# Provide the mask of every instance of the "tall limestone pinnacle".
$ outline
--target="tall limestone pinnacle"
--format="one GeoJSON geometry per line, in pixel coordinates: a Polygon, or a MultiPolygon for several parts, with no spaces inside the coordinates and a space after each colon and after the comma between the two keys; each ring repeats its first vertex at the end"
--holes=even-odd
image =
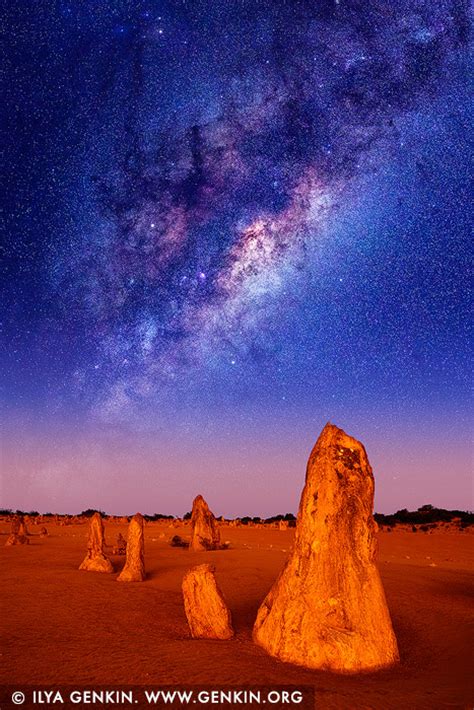
{"type": "Polygon", "coordinates": [[[130,522],[128,530],[128,538],[126,548],[126,562],[117,580],[123,582],[129,582],[144,581],[146,577],[144,557],[144,520],[142,514],[136,513],[130,522]]]}
{"type": "Polygon", "coordinates": [[[198,495],[193,502],[191,522],[192,532],[190,546],[190,550],[198,551],[207,550],[214,550],[220,548],[220,535],[216,519],[202,496],[198,495]]]}
{"type": "Polygon", "coordinates": [[[301,498],[297,522],[294,548],[285,567],[260,607],[254,627],[254,641],[280,660],[311,668],[350,673],[379,669],[396,663],[399,659],[398,649],[379,573],[375,563],[376,547],[376,524],[373,518],[374,478],[363,444],[329,422],[324,428],[309,458],[304,489],[301,498]]]}
{"type": "Polygon", "coordinates": [[[87,545],[87,555],[78,569],[82,570],[109,573],[113,573],[113,567],[111,562],[104,552],[105,541],[103,521],[101,515],[96,511],[90,521],[88,544],[87,545]]]}

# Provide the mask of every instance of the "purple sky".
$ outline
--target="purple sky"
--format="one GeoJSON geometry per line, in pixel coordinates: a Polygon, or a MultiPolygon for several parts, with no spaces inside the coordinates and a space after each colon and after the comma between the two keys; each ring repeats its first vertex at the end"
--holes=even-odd
{"type": "MultiPolygon", "coordinates": [[[[260,438],[256,440],[253,422],[233,436],[229,420],[200,428],[197,424],[173,434],[158,436],[154,433],[96,432],[89,430],[67,431],[61,426],[55,433],[47,432],[38,425],[20,433],[18,429],[4,436],[2,506],[18,509],[74,513],[93,506],[110,513],[127,514],[135,512],[182,515],[189,509],[195,494],[203,494],[215,512],[227,516],[260,515],[265,516],[296,511],[304,481],[306,461],[324,421],[315,422],[311,433],[308,425],[305,434],[295,432],[295,421],[275,417],[271,423],[262,421],[260,438]]],[[[416,508],[426,503],[445,508],[468,509],[473,508],[469,429],[452,431],[446,421],[446,430],[440,432],[439,426],[408,418],[405,425],[382,431],[376,425],[363,430],[363,424],[349,426],[337,417],[334,422],[362,441],[366,447],[376,480],[375,511],[392,512],[401,508],[416,508]]]]}

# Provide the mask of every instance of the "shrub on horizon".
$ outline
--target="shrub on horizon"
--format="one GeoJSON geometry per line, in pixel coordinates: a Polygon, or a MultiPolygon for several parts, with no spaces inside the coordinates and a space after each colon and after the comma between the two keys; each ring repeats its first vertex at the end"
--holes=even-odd
{"type": "Polygon", "coordinates": [[[110,517],[103,511],[96,509],[87,509],[78,514],[82,517],[92,517],[97,511],[101,516],[102,518],[106,518],[110,517]]]}
{"type": "Polygon", "coordinates": [[[168,515],[157,513],[150,515],[143,515],[144,519],[151,522],[154,521],[165,519],[174,519],[174,515],[168,515]]]}

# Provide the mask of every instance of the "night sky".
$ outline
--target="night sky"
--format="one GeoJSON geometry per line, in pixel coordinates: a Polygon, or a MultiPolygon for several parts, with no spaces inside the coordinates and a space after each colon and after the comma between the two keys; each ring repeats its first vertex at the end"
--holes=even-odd
{"type": "Polygon", "coordinates": [[[202,492],[217,515],[267,515],[296,511],[309,451],[328,419],[365,443],[376,478],[376,509],[383,512],[430,503],[444,507],[471,508],[469,297],[470,195],[472,136],[468,57],[470,29],[467,4],[460,0],[314,0],[168,0],[48,0],[38,3],[10,0],[2,20],[9,50],[2,86],[7,108],[2,144],[5,163],[2,314],[3,507],[74,513],[93,506],[111,513],[185,513],[195,495],[202,492]]]}

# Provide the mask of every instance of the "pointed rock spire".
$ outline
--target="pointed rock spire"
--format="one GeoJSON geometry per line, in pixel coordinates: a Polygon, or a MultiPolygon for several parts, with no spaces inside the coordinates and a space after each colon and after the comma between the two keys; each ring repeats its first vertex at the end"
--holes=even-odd
{"type": "Polygon", "coordinates": [[[294,548],[285,567],[260,607],[254,628],[254,641],[281,660],[311,668],[347,672],[374,670],[392,665],[399,660],[397,644],[375,560],[376,548],[376,525],[372,517],[374,488],[373,474],[363,445],[332,424],[326,424],[309,458],[305,485],[300,502],[294,548]]]}
{"type": "Polygon", "coordinates": [[[198,495],[193,502],[191,521],[192,533],[191,540],[189,548],[195,551],[220,549],[220,535],[216,519],[202,496],[198,495]]]}
{"type": "Polygon", "coordinates": [[[126,560],[125,565],[116,581],[129,582],[144,581],[146,576],[144,558],[144,526],[142,514],[136,513],[130,522],[128,530],[128,535],[126,547],[126,560]]]}
{"type": "Polygon", "coordinates": [[[92,517],[90,523],[88,543],[88,551],[86,556],[79,568],[80,570],[102,572],[109,573],[113,573],[113,566],[109,559],[105,554],[103,550],[105,542],[103,521],[100,513],[96,512],[92,517]]]}

